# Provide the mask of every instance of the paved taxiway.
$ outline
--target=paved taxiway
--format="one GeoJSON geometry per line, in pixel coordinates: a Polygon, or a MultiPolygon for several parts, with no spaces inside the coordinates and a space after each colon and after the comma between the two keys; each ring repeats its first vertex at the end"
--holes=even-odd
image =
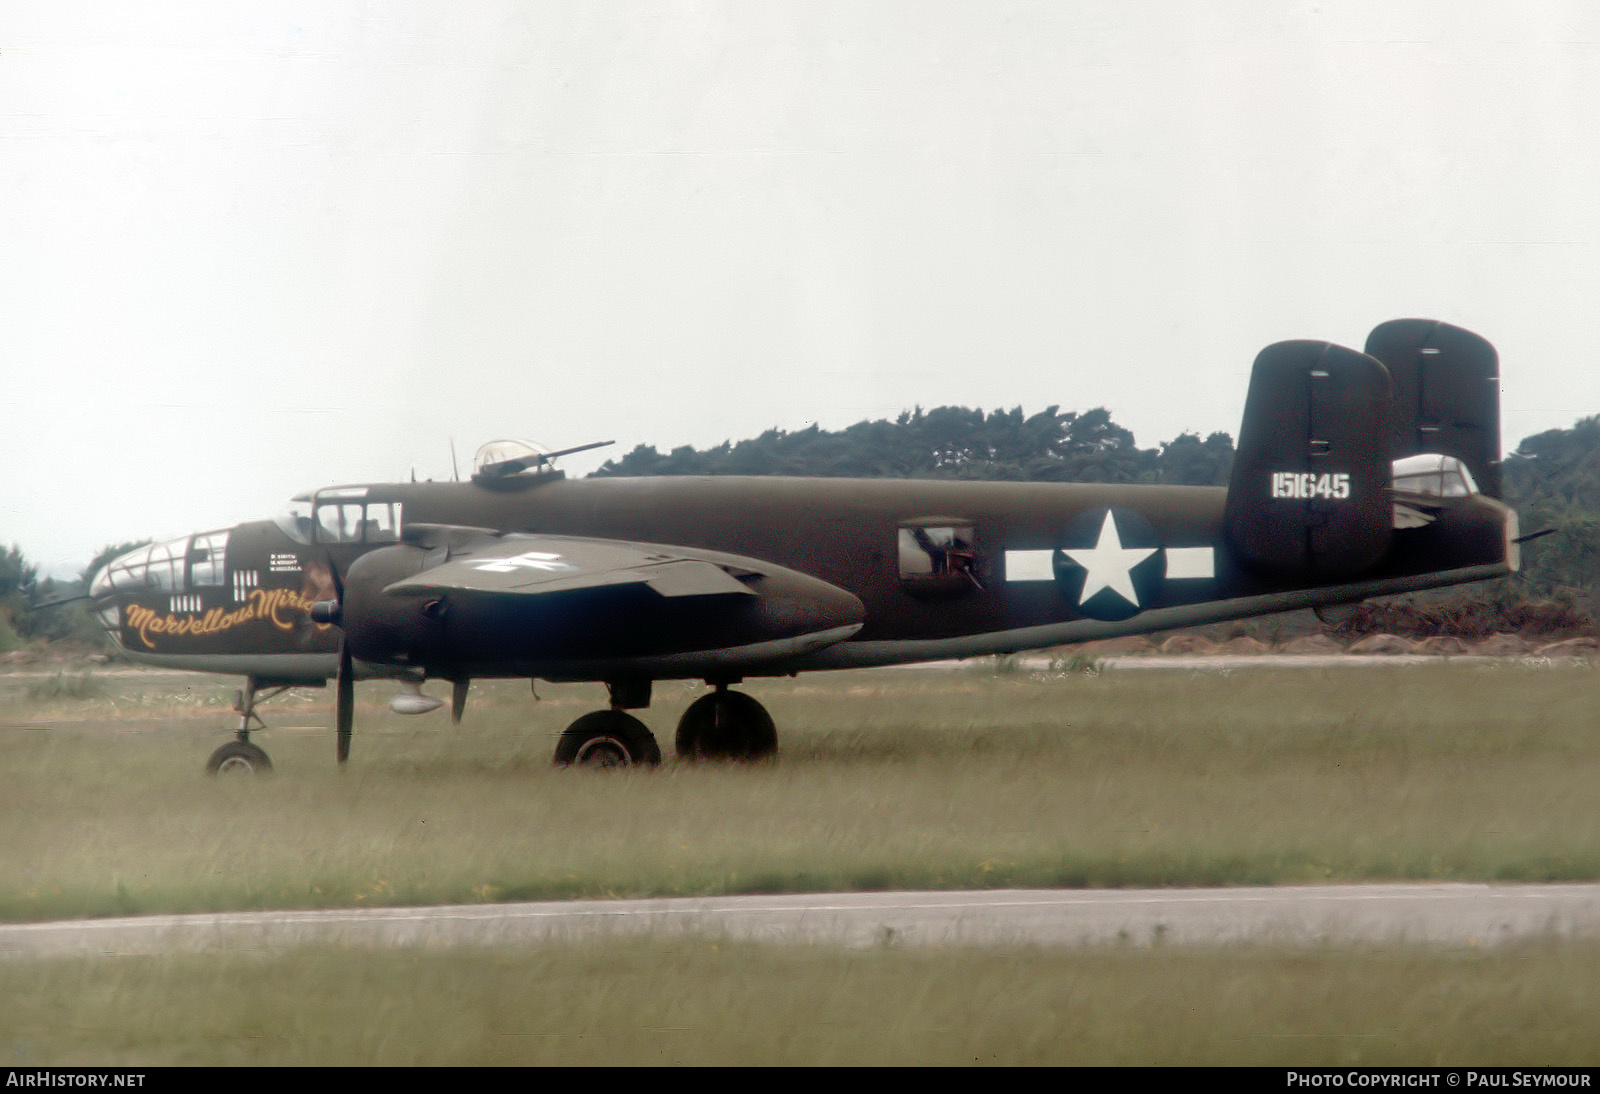
{"type": "Polygon", "coordinates": [[[1024,890],[805,894],[186,915],[0,925],[0,957],[271,951],[302,945],[441,948],[465,945],[519,945],[643,934],[697,934],[756,941],[876,945],[1110,945],[1278,943],[1296,945],[1397,942],[1457,945],[1492,945],[1529,937],[1600,937],[1600,885],[1391,884],[1160,890],[1024,890]]]}

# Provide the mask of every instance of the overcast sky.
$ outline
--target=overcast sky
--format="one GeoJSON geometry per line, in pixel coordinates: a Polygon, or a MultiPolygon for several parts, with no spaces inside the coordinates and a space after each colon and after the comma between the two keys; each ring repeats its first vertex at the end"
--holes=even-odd
{"type": "Polygon", "coordinates": [[[336,482],[449,476],[452,438],[464,467],[480,442],[509,435],[560,447],[615,437],[617,448],[567,461],[574,474],[641,443],[699,445],[934,406],[1109,408],[1148,447],[1184,431],[1236,430],[1251,359],[1264,344],[1302,336],[1359,345],[1380,320],[1422,314],[1477,329],[1501,350],[1506,442],[1600,412],[1600,374],[1592,358],[1600,250],[1600,6],[1582,0],[1001,2],[337,2],[4,0],[0,17],[0,535],[54,571],[75,570],[106,542],[183,533],[273,514],[292,493],[336,482]]]}

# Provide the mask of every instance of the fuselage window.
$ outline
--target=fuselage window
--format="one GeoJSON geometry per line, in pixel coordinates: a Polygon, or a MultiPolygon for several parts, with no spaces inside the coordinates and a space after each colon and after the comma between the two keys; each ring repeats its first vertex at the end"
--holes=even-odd
{"type": "Polygon", "coordinates": [[[900,528],[898,534],[899,576],[908,589],[943,590],[975,589],[979,587],[974,570],[975,560],[973,528],[969,525],[914,525],[900,528]]]}

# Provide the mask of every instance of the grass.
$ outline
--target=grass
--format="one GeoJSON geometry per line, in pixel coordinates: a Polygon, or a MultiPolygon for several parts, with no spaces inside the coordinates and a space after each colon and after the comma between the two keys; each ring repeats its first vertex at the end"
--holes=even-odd
{"type": "MultiPolygon", "coordinates": [[[[467,723],[389,715],[384,685],[363,685],[351,769],[335,772],[326,692],[285,698],[264,710],[273,729],[257,735],[279,767],[269,780],[210,780],[200,774],[205,755],[230,735],[229,686],[199,679],[105,673],[0,679],[0,918],[23,920],[121,913],[803,889],[1249,883],[1382,879],[1539,880],[1600,878],[1600,753],[1594,668],[1463,667],[1199,674],[1034,672],[1010,663],[1002,671],[858,673],[749,684],[780,724],[782,760],[754,768],[679,765],[612,775],[551,769],[549,758],[560,728],[604,698],[593,688],[475,687],[467,723]]],[[[357,1064],[938,1064],[1587,1065],[1600,1055],[1600,941],[1549,939],[1488,949],[1416,947],[1024,950],[773,947],[687,937],[514,949],[336,950],[0,962],[0,1043],[12,1065],[357,1064]]],[[[647,718],[663,741],[695,690],[663,685],[647,718]]]]}
{"type": "Polygon", "coordinates": [[[345,952],[311,949],[284,958],[244,954],[0,964],[0,1045],[16,1066],[595,1064],[1125,1064],[1328,1066],[1595,1065],[1600,1052],[1600,942],[1530,943],[1491,952],[1394,947],[1296,952],[1265,948],[1222,950],[840,950],[677,939],[465,952],[345,952]]]}
{"type": "MultiPolygon", "coordinates": [[[[561,727],[604,701],[599,687],[544,687],[541,703],[511,684],[476,686],[466,723],[453,730],[443,714],[405,719],[387,712],[385,685],[363,685],[351,768],[335,771],[325,692],[264,708],[272,730],[257,735],[279,767],[272,779],[218,782],[199,774],[206,753],[228,737],[227,687],[163,678],[99,676],[78,695],[35,696],[0,681],[0,918],[14,920],[134,913],[632,895],[897,888],[1255,884],[1386,879],[1534,881],[1600,879],[1600,739],[1594,731],[1595,669],[1510,666],[1262,671],[1219,675],[889,671],[750,682],[780,725],[781,761],[753,768],[676,765],[617,776],[552,769],[548,760],[561,727]]],[[[662,684],[647,719],[663,740],[696,690],[662,684]]]]}
{"type": "Polygon", "coordinates": [[[104,681],[98,678],[91,672],[69,673],[59,671],[54,674],[31,680],[25,685],[25,695],[32,700],[45,700],[66,699],[79,700],[97,697],[104,692],[104,681]]]}

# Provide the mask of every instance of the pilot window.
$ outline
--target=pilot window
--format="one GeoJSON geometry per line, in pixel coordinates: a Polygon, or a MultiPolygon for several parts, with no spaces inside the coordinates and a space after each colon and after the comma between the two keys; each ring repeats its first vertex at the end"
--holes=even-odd
{"type": "Polygon", "coordinates": [[[301,543],[310,544],[312,537],[312,504],[309,497],[303,495],[292,499],[286,511],[276,517],[275,522],[289,537],[301,543]]]}
{"type": "Polygon", "coordinates": [[[317,503],[313,523],[315,540],[320,543],[391,543],[398,540],[401,528],[401,503],[365,502],[340,499],[317,503]]]}
{"type": "Polygon", "coordinates": [[[974,535],[971,525],[935,524],[917,524],[900,528],[898,535],[899,574],[903,585],[913,591],[957,591],[981,588],[975,573],[974,535]]]}
{"type": "Polygon", "coordinates": [[[364,506],[359,503],[346,504],[323,504],[316,507],[316,538],[320,543],[359,542],[359,528],[364,506]]]}

